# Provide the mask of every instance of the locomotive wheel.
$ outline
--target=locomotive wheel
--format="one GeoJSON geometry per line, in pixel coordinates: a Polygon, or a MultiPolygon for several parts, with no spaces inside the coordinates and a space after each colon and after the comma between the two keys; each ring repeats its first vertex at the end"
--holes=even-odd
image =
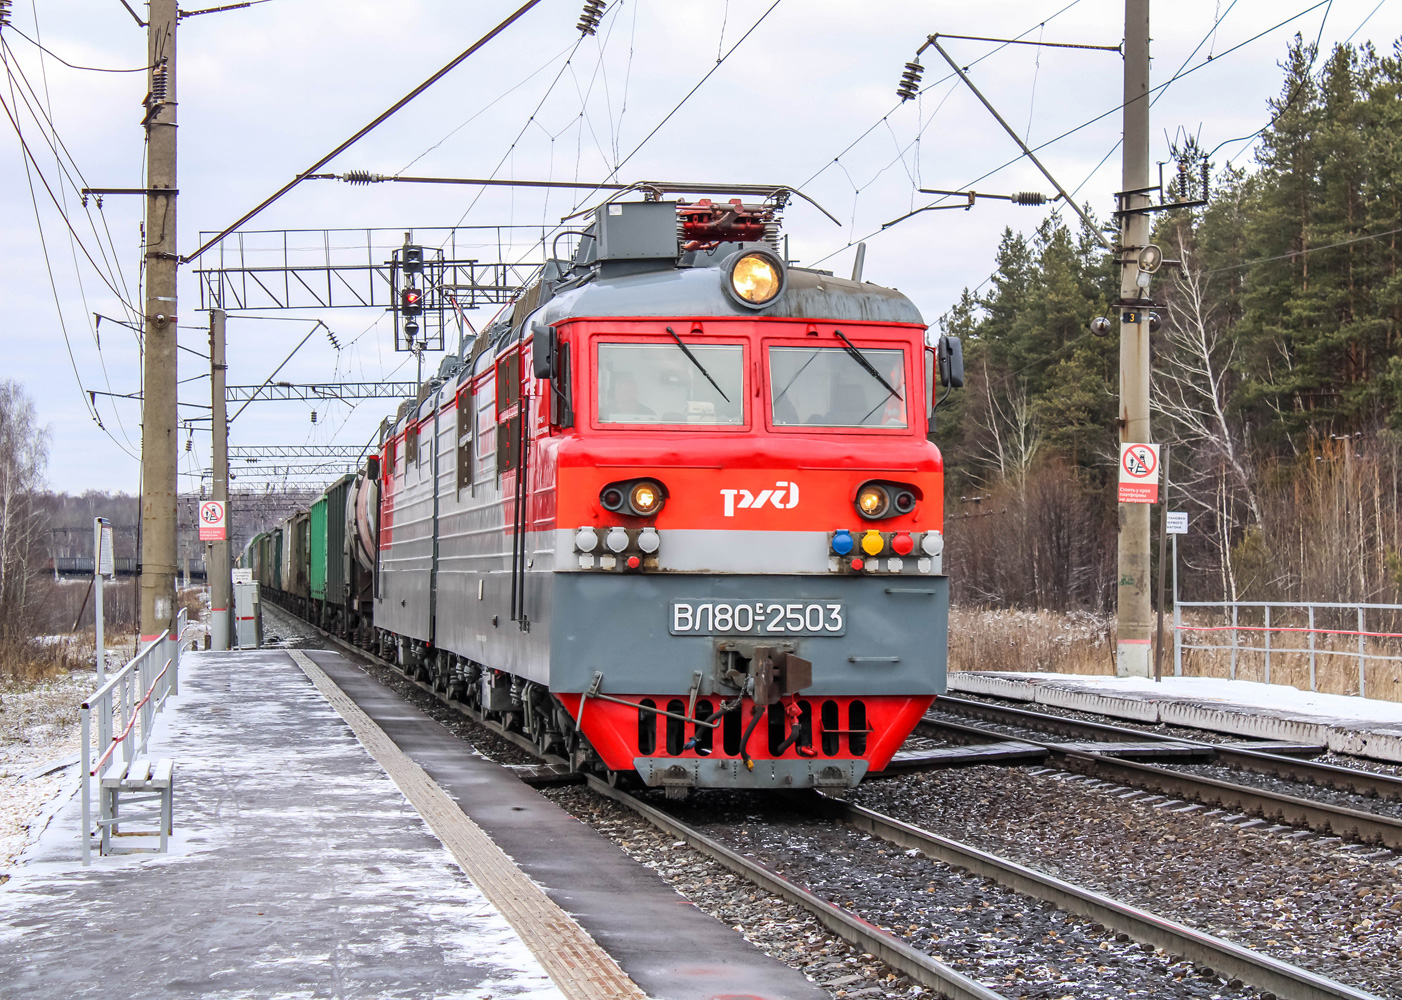
{"type": "Polygon", "coordinates": [[[606,780],[611,787],[626,791],[638,790],[641,786],[641,782],[636,772],[630,771],[617,771],[609,769],[606,773],[606,780]]]}

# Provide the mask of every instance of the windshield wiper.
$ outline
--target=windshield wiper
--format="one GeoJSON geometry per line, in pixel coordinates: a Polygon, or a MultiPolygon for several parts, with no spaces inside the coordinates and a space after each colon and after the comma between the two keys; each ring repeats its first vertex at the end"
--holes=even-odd
{"type": "Polygon", "coordinates": [[[693,365],[699,370],[728,404],[729,399],[707,370],[688,347],[669,325],[666,330],[693,365]]]}
{"type": "Polygon", "coordinates": [[[869,361],[851,342],[840,330],[834,330],[835,335],[842,341],[844,351],[856,361],[861,367],[884,387],[890,395],[903,402],[903,398],[900,394],[878,371],[869,361]]]}

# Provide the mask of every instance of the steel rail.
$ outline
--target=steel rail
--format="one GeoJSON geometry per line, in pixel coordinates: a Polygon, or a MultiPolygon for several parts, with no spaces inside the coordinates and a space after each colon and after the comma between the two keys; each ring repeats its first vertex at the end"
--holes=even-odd
{"type": "Polygon", "coordinates": [[[808,910],[830,931],[865,952],[875,956],[894,969],[954,1000],[1003,1000],[1002,996],[907,943],[899,937],[824,899],[753,859],[746,857],[699,832],[676,818],[593,776],[585,776],[589,786],[597,793],[614,800],[637,813],[654,826],[681,840],[740,876],[808,910]]]}
{"type": "Polygon", "coordinates": [[[1266,751],[1253,750],[1105,724],[1073,719],[1012,707],[941,696],[933,707],[992,721],[1019,725],[1072,735],[1121,740],[1126,738],[1179,743],[1211,748],[1222,762],[1244,769],[1380,798],[1402,800],[1402,777],[1300,759],[1266,751]]]}
{"type": "MultiPolygon", "coordinates": [[[[1402,819],[1373,813],[1146,764],[1123,760],[1106,754],[1069,749],[1057,743],[1019,737],[1023,742],[1044,748],[1065,769],[1220,807],[1239,810],[1315,830],[1402,850],[1402,819]]],[[[940,729],[985,739],[989,737],[1006,738],[1006,734],[973,726],[926,718],[918,726],[940,729]]]]}
{"type": "Polygon", "coordinates": [[[1222,939],[973,847],[938,835],[864,807],[820,793],[824,806],[845,824],[904,848],[918,850],[926,856],[990,879],[1011,890],[1041,899],[1089,918],[1141,942],[1152,944],[1204,967],[1290,1000],[1379,1000],[1375,996],[1222,939]]]}
{"type": "MultiPolygon", "coordinates": [[[[1005,887],[1086,916],[1137,941],[1150,944],[1289,1000],[1376,1000],[1380,998],[1049,875],[818,791],[820,809],[835,814],[842,822],[903,847],[917,849],[929,857],[988,878],[1005,887]]],[[[746,858],[652,806],[592,775],[584,778],[595,792],[618,802],[670,835],[677,837],[740,876],[810,911],[831,932],[924,984],[942,991],[953,1000],[1004,1000],[1002,996],[932,958],[892,934],[831,903],[750,858],[746,858]]],[[[500,726],[467,704],[458,701],[364,649],[312,625],[328,641],[352,655],[390,668],[445,704],[463,712],[498,735],[550,765],[567,765],[564,759],[546,754],[529,738],[500,726]]]]}

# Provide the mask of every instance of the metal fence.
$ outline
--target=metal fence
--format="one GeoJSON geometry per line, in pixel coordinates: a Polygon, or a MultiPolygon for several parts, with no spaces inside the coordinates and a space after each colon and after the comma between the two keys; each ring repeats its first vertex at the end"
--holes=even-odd
{"type": "MultiPolygon", "coordinates": [[[[171,695],[178,694],[178,673],[180,648],[188,632],[196,627],[188,624],[186,610],[182,609],[177,618],[173,637],[169,629],[138,652],[135,657],[81,704],[81,790],[82,824],[81,851],[83,866],[89,865],[93,830],[92,809],[93,784],[97,782],[99,793],[102,778],[119,756],[124,766],[146,750],[157,714],[171,695]],[[95,744],[92,729],[95,718],[97,730],[95,744]]],[[[106,796],[99,794],[100,809],[97,823],[99,834],[112,824],[106,796]]]]}
{"type": "Polygon", "coordinates": [[[1174,675],[1182,677],[1184,654],[1203,652],[1228,658],[1227,677],[1236,680],[1239,666],[1248,657],[1263,660],[1265,682],[1272,683],[1273,658],[1276,669],[1308,661],[1309,690],[1317,692],[1321,660],[1343,658],[1357,666],[1356,694],[1366,697],[1368,663],[1402,663],[1401,640],[1402,605],[1361,603],[1216,601],[1212,602],[1178,602],[1174,608],[1174,675]],[[1195,637],[1209,641],[1192,642],[1195,637]]]}

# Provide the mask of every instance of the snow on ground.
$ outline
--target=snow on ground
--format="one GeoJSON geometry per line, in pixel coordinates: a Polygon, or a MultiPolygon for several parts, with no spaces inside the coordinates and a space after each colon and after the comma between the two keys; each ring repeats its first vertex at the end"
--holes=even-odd
{"type": "Polygon", "coordinates": [[[96,672],[81,672],[37,683],[12,686],[0,691],[0,878],[9,872],[16,858],[30,842],[33,822],[56,798],[70,790],[76,779],[76,762],[79,750],[79,705],[96,685],[96,672]]]}
{"type": "MultiPolygon", "coordinates": [[[[505,919],[465,875],[379,765],[285,654],[271,652],[182,656],[179,694],[158,718],[148,756],[176,759],[175,831],[169,854],[97,858],[87,870],[80,866],[76,767],[59,778],[66,791],[0,892],[0,968],[8,968],[5,995],[129,995],[127,991],[104,992],[99,983],[143,981],[143,995],[154,999],[247,996],[502,1000],[558,1000],[562,995],[505,919]]],[[[148,817],[133,806],[132,826],[148,827],[148,817]]],[[[143,837],[123,841],[131,847],[147,845],[143,837]]]]}
{"type": "Polygon", "coordinates": [[[987,676],[1085,691],[1113,697],[1180,700],[1204,704],[1262,709],[1336,725],[1346,725],[1351,722],[1361,725],[1402,725],[1402,703],[1383,700],[1305,691],[1286,685],[1214,678],[1166,677],[1159,683],[1149,678],[1069,675],[1049,673],[986,673],[987,676]]]}

